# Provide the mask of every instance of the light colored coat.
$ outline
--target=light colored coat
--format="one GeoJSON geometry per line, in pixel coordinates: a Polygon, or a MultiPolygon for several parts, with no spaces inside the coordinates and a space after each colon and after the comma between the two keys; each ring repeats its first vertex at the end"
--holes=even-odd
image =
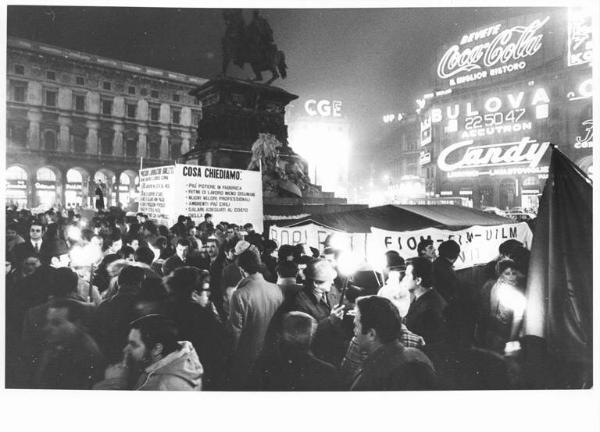
{"type": "Polygon", "coordinates": [[[254,362],[258,357],[263,347],[267,330],[271,320],[278,308],[282,305],[284,298],[280,288],[275,284],[265,281],[261,273],[256,273],[243,279],[239,284],[231,299],[229,322],[229,328],[233,335],[234,361],[232,374],[233,382],[239,384],[241,379],[247,375],[254,362]]]}

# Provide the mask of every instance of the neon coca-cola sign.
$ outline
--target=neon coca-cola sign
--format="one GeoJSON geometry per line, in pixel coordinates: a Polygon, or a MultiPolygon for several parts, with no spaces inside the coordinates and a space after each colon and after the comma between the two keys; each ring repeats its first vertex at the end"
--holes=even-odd
{"type": "Polygon", "coordinates": [[[527,26],[516,26],[500,31],[499,24],[483,31],[474,33],[475,37],[463,37],[462,43],[470,42],[474,39],[494,37],[490,41],[462,49],[459,45],[454,45],[446,51],[437,67],[437,74],[442,79],[449,79],[463,73],[479,71],[469,77],[465,77],[461,80],[457,78],[450,81],[451,86],[474,80],[523,69],[526,65],[522,60],[532,56],[541,49],[543,36],[539,30],[549,21],[550,17],[542,19],[536,19],[527,26]]]}
{"type": "Polygon", "coordinates": [[[468,140],[455,143],[450,145],[440,152],[437,163],[439,168],[443,171],[448,172],[464,169],[470,169],[488,167],[498,167],[505,166],[524,165],[531,169],[537,167],[549,146],[549,142],[540,143],[527,137],[523,137],[520,141],[494,144],[488,145],[473,145],[473,140],[468,140]],[[465,149],[467,150],[460,157],[460,153],[465,149]]]}

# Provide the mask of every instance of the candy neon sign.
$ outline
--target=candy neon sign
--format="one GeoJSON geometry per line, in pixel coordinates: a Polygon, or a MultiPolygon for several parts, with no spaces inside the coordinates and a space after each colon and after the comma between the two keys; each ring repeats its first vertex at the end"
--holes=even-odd
{"type": "Polygon", "coordinates": [[[473,140],[468,140],[455,143],[445,148],[440,154],[438,158],[438,166],[442,171],[450,172],[461,169],[469,169],[481,167],[523,165],[528,165],[529,168],[536,168],[549,146],[549,142],[538,143],[536,140],[531,140],[528,136],[519,141],[487,145],[473,146],[473,140]],[[467,148],[463,156],[454,162],[449,161],[456,153],[465,148],[467,148]]]}
{"type": "MultiPolygon", "coordinates": [[[[458,45],[454,45],[446,51],[437,67],[437,73],[440,78],[447,79],[463,73],[481,70],[485,67],[490,68],[504,65],[512,61],[518,66],[512,69],[517,70],[523,68],[519,61],[535,54],[541,49],[542,45],[543,34],[536,33],[549,21],[550,17],[542,19],[536,19],[527,26],[515,26],[499,32],[499,26],[490,27],[489,37],[495,34],[494,38],[490,41],[461,50],[458,45]]],[[[498,73],[513,71],[500,69],[498,73]]],[[[481,79],[488,74],[482,74],[481,79]]]]}

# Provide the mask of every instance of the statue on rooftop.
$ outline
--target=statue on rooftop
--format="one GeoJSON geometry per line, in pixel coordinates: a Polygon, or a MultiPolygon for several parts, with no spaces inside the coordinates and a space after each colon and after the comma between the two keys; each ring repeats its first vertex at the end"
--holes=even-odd
{"type": "Polygon", "coordinates": [[[263,81],[262,71],[271,71],[272,77],[266,82],[269,84],[279,77],[286,78],[287,74],[287,68],[284,52],[279,50],[274,42],[272,29],[267,20],[261,16],[258,10],[254,10],[252,21],[246,25],[241,9],[229,9],[222,12],[226,27],[225,35],[222,39],[222,51],[223,57],[222,74],[226,75],[228,65],[231,61],[240,68],[244,67],[245,63],[250,63],[255,75],[254,81],[263,81]]]}

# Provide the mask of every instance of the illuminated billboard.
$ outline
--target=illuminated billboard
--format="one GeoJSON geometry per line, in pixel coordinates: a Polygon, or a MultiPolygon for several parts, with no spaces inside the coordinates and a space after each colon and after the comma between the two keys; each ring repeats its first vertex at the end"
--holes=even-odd
{"type": "Polygon", "coordinates": [[[593,46],[592,35],[592,17],[590,11],[580,8],[569,8],[568,27],[568,66],[575,66],[587,64],[592,62],[592,50],[593,46]]]}
{"type": "Polygon", "coordinates": [[[566,49],[565,42],[566,27],[560,13],[543,14],[517,17],[470,31],[462,35],[451,45],[442,47],[438,54],[436,64],[436,84],[438,88],[466,87],[474,85],[480,85],[513,77],[523,72],[548,63],[553,59],[562,58],[566,49]]]}
{"type": "Polygon", "coordinates": [[[541,85],[523,83],[519,86],[504,89],[499,88],[486,92],[481,92],[471,97],[460,97],[446,103],[432,106],[429,113],[432,123],[441,125],[445,137],[462,140],[496,136],[519,136],[515,134],[527,135],[534,127],[536,122],[545,121],[549,115],[549,106],[551,101],[550,92],[545,85],[541,85]]]}

